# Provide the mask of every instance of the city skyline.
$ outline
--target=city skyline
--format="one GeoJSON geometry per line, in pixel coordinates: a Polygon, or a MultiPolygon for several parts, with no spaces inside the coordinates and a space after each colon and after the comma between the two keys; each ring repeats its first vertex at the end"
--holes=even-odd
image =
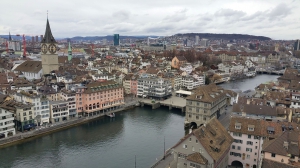
{"type": "Polygon", "coordinates": [[[34,1],[19,1],[18,5],[14,2],[5,2],[6,6],[0,13],[3,17],[1,17],[0,34],[8,34],[9,30],[13,34],[40,35],[44,34],[45,19],[47,16],[47,10],[54,37],[57,38],[65,38],[77,36],[101,36],[117,34],[124,35],[150,35],[167,36],[179,33],[208,33],[245,34],[261,36],[266,36],[276,40],[280,39],[287,40],[299,39],[300,35],[300,31],[296,31],[300,28],[300,20],[297,16],[297,12],[300,8],[300,1],[291,0],[287,1],[273,0],[267,0],[262,2],[257,0],[227,1],[214,0],[206,2],[191,0],[174,2],[169,0],[161,1],[141,2],[133,0],[122,1],[118,0],[107,2],[104,4],[97,1],[89,1],[89,3],[85,3],[81,1],[63,2],[55,0],[41,3],[34,1]],[[32,3],[28,7],[24,8],[28,3],[32,3]]]}

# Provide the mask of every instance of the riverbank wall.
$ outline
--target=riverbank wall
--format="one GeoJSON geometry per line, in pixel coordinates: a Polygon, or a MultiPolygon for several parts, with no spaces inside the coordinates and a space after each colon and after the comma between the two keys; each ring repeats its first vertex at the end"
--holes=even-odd
{"type": "Polygon", "coordinates": [[[3,139],[0,140],[0,148],[4,148],[9,146],[18,144],[26,142],[42,136],[46,135],[63,130],[80,125],[86,123],[93,121],[106,116],[107,114],[116,113],[128,110],[135,108],[135,105],[131,105],[129,106],[111,111],[107,113],[102,114],[93,116],[91,117],[84,117],[68,121],[64,123],[50,127],[45,128],[37,130],[29,131],[30,132],[21,133],[14,135],[14,136],[3,139]]]}

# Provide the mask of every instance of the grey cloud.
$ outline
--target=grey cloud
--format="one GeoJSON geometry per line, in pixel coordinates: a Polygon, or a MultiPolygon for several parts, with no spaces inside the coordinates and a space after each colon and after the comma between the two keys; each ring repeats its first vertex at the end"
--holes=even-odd
{"type": "Polygon", "coordinates": [[[230,9],[221,9],[217,11],[217,13],[216,11],[214,15],[216,16],[225,17],[238,17],[245,16],[246,14],[245,12],[241,11],[234,10],[230,9]]]}
{"type": "Polygon", "coordinates": [[[282,4],[279,4],[273,9],[268,13],[269,19],[271,20],[275,18],[275,19],[278,18],[282,18],[287,16],[292,13],[291,12],[292,7],[290,7],[286,4],[284,3],[280,3],[282,4]]]}
{"type": "Polygon", "coordinates": [[[122,11],[118,11],[112,14],[113,17],[116,18],[123,20],[124,19],[129,19],[130,15],[130,12],[129,11],[121,10],[122,11]]]}

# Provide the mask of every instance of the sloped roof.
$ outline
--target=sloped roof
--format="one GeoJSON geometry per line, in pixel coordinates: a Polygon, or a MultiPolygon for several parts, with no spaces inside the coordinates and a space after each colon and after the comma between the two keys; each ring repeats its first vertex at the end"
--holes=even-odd
{"type": "Polygon", "coordinates": [[[38,73],[42,68],[42,62],[40,61],[25,61],[16,68],[15,71],[27,72],[34,73],[38,73]]]}
{"type": "Polygon", "coordinates": [[[198,152],[194,152],[196,153],[193,153],[189,155],[188,155],[186,159],[190,161],[204,165],[205,165],[209,162],[208,161],[203,155],[198,152]]]}
{"type": "Polygon", "coordinates": [[[290,165],[292,164],[287,164],[271,160],[267,159],[263,159],[262,164],[262,168],[296,168],[299,166],[290,165]]]}
{"type": "Polygon", "coordinates": [[[46,29],[45,34],[41,42],[42,43],[56,43],[56,42],[52,34],[48,18],[47,17],[46,29]]]}

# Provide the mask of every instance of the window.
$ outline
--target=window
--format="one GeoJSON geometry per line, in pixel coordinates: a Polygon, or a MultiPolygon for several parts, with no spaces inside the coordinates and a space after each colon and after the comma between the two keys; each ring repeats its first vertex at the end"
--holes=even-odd
{"type": "Polygon", "coordinates": [[[187,144],[183,144],[183,148],[187,149],[187,144]]]}
{"type": "Polygon", "coordinates": [[[237,146],[237,150],[241,150],[241,147],[239,146],[237,146]]]}
{"type": "Polygon", "coordinates": [[[248,131],[254,131],[254,128],[252,127],[248,127],[248,131]]]}
{"type": "Polygon", "coordinates": [[[196,140],[196,143],[198,143],[198,140],[196,140]]]}
{"type": "Polygon", "coordinates": [[[235,145],[232,145],[232,149],[235,149],[235,145]]]}
{"type": "Polygon", "coordinates": [[[248,153],[246,157],[248,159],[250,159],[250,155],[248,153]]]}
{"type": "Polygon", "coordinates": [[[233,132],[233,136],[235,136],[242,137],[242,133],[239,133],[233,132]]]}
{"type": "Polygon", "coordinates": [[[253,145],[253,142],[251,141],[247,141],[247,145],[253,145]]]}
{"type": "Polygon", "coordinates": [[[271,157],[276,157],[276,155],[277,154],[273,153],[272,152],[271,157]]]}
{"type": "Polygon", "coordinates": [[[234,139],[234,142],[237,143],[242,143],[243,141],[238,139],[234,139]]]}
{"type": "Polygon", "coordinates": [[[252,152],[252,148],[246,148],[246,152],[252,152]]]}
{"type": "Polygon", "coordinates": [[[254,154],[257,155],[257,153],[254,154]]]}
{"type": "Polygon", "coordinates": [[[190,143],[192,139],[190,137],[189,139],[190,143]]]}
{"type": "Polygon", "coordinates": [[[251,135],[248,135],[248,139],[251,139],[251,135]]]}
{"type": "Polygon", "coordinates": [[[257,146],[255,146],[255,149],[257,149],[257,146]]]}
{"type": "Polygon", "coordinates": [[[254,139],[260,139],[260,137],[258,136],[254,136],[254,139]]]}
{"type": "Polygon", "coordinates": [[[192,145],[192,151],[195,151],[194,147],[192,145]]]}
{"type": "Polygon", "coordinates": [[[196,119],[199,120],[199,116],[196,116],[196,119]]]}

